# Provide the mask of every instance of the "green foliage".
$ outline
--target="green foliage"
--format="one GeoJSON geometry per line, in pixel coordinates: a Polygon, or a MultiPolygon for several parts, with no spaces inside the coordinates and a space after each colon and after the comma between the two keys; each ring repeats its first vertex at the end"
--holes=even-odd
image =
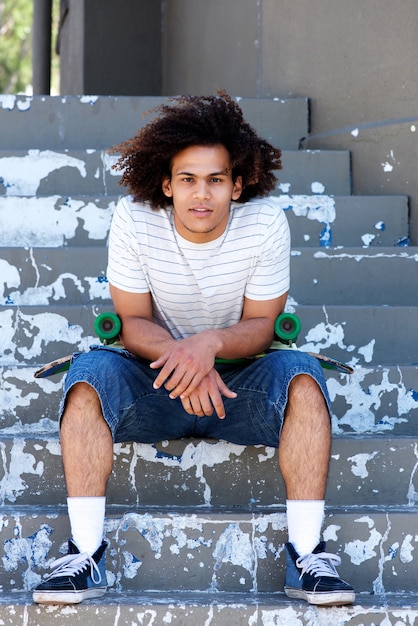
{"type": "Polygon", "coordinates": [[[31,34],[32,12],[33,8],[32,0],[0,0],[0,93],[18,93],[26,90],[32,79],[31,54],[32,43],[31,34]]]}
{"type": "MultiPolygon", "coordinates": [[[[31,93],[32,75],[32,36],[31,32],[34,0],[0,0],[0,93],[10,94],[23,93],[31,93]]],[[[55,37],[58,29],[59,9],[59,0],[53,0],[53,39],[52,64],[52,91],[57,91],[59,68],[58,59],[54,51],[55,37]]]]}

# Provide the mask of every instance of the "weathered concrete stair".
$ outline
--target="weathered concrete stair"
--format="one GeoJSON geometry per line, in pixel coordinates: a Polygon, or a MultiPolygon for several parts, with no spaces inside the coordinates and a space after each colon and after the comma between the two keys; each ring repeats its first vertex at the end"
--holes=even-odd
{"type": "Polygon", "coordinates": [[[1,432],[0,505],[4,554],[0,568],[0,618],[6,623],[89,623],[99,619],[105,623],[252,624],[330,624],[412,624],[418,616],[415,567],[418,447],[417,318],[417,249],[408,246],[408,208],[405,196],[381,197],[351,196],[348,152],[298,152],[299,142],[308,132],[308,102],[304,99],[240,100],[246,116],[261,132],[284,149],[276,202],[286,209],[292,233],[292,286],[288,308],[297,312],[303,324],[299,347],[325,353],[356,365],[353,377],[327,372],[328,385],[333,402],[333,446],[324,533],[330,550],[341,553],[341,572],[359,592],[354,608],[318,609],[287,600],[282,593],[284,573],[283,543],[286,539],[283,486],[273,449],[236,446],[222,442],[202,441],[163,442],[155,446],[128,443],[115,446],[115,467],[109,486],[106,535],[111,545],[107,566],[111,591],[104,600],[69,609],[33,607],[29,593],[69,535],[56,418],[63,376],[38,381],[32,375],[40,364],[94,343],[93,317],[109,307],[105,247],[111,214],[122,191],[111,168],[114,159],[106,149],[133,134],[143,122],[140,114],[161,101],[155,98],[17,98],[0,96],[0,302],[0,424],[1,432]]]}

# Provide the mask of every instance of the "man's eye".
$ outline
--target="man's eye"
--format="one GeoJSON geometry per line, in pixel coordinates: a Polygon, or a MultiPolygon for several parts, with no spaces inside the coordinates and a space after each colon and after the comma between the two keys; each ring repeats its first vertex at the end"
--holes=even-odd
{"type": "Polygon", "coordinates": [[[213,177],[211,180],[213,181],[211,182],[218,183],[222,181],[222,179],[217,177],[213,177]]]}

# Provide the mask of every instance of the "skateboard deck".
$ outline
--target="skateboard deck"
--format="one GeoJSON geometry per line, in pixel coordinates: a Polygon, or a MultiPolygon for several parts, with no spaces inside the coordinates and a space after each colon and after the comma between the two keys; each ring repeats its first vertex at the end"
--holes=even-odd
{"type": "MultiPolygon", "coordinates": [[[[276,350],[298,350],[295,342],[301,330],[301,324],[299,319],[296,315],[289,313],[283,313],[276,319],[275,326],[275,339],[269,350],[265,353],[244,359],[215,359],[219,363],[244,363],[255,358],[260,358],[269,352],[276,350]]],[[[118,341],[121,329],[121,323],[120,319],[116,314],[107,312],[100,315],[95,319],[94,328],[96,333],[103,344],[111,347],[119,348],[124,346],[118,341]]],[[[47,363],[35,372],[35,378],[44,378],[49,376],[67,371],[71,364],[72,354],[71,354],[47,363]]],[[[349,374],[354,372],[352,367],[342,362],[325,355],[307,352],[318,360],[323,368],[338,371],[349,374]]]]}
{"type": "MultiPolygon", "coordinates": [[[[283,313],[276,318],[274,330],[275,338],[271,346],[266,352],[247,358],[242,358],[229,360],[220,358],[215,361],[219,363],[229,363],[244,364],[250,360],[258,359],[275,350],[298,350],[297,346],[295,342],[301,330],[301,323],[299,319],[296,315],[289,313],[283,313]]],[[[352,367],[340,361],[325,355],[306,351],[302,351],[316,358],[324,369],[335,370],[352,375],[354,371],[352,367]]]]}
{"type": "MultiPolygon", "coordinates": [[[[301,330],[301,323],[298,317],[291,313],[283,313],[276,318],[275,327],[275,340],[269,350],[282,349],[290,349],[297,350],[296,341],[301,330]]],[[[351,366],[333,358],[322,354],[306,352],[318,360],[323,368],[340,371],[344,373],[352,374],[354,370],[351,366]]]]}
{"type": "MultiPolygon", "coordinates": [[[[95,320],[94,325],[94,329],[100,340],[104,344],[115,348],[123,346],[118,341],[121,329],[121,320],[115,313],[107,312],[99,315],[95,320]]],[[[70,367],[73,354],[59,358],[44,365],[34,373],[34,378],[44,378],[67,371],[70,367]]]]}

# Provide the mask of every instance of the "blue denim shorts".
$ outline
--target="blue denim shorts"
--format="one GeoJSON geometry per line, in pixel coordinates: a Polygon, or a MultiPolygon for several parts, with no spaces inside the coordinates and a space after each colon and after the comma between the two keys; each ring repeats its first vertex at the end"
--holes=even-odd
{"type": "Polygon", "coordinates": [[[103,415],[111,431],[115,442],[135,441],[145,443],[154,443],[165,440],[189,437],[222,439],[240,445],[262,445],[278,447],[288,396],[289,383],[298,374],[308,374],[316,381],[322,392],[330,412],[330,403],[327,389],[321,366],[316,359],[305,353],[294,350],[279,350],[244,365],[217,364],[216,367],[228,387],[238,394],[235,399],[223,398],[226,414],[225,419],[221,420],[215,415],[199,417],[190,415],[185,411],[179,399],[170,399],[168,391],[163,388],[156,390],[152,385],[158,371],[150,368],[149,361],[137,357],[126,350],[94,345],[89,352],[76,354],[67,375],[60,410],[60,419],[64,411],[66,396],[71,387],[79,382],[85,382],[94,388],[100,399],[103,415]]]}

